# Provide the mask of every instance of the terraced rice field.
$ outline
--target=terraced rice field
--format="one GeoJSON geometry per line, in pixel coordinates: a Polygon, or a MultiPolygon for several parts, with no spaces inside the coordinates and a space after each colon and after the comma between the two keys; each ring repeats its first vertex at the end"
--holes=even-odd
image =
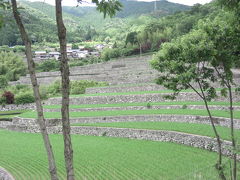
{"type": "Polygon", "coordinates": [[[14,117],[18,114],[22,114],[21,113],[27,112],[27,110],[14,110],[10,111],[0,111],[0,121],[3,120],[8,120],[6,119],[12,120],[10,119],[14,117]]]}
{"type": "MultiPolygon", "coordinates": [[[[181,132],[199,135],[207,136],[211,137],[215,137],[211,126],[203,124],[180,123],[174,122],[124,122],[117,122],[113,123],[80,123],[72,124],[72,126],[86,126],[109,127],[124,128],[143,129],[160,130],[164,130],[181,132]]],[[[220,138],[227,140],[231,140],[230,133],[230,128],[223,127],[219,126],[217,126],[217,130],[220,134],[220,138]]],[[[236,130],[235,133],[238,140],[240,137],[240,130],[236,130]]]]}
{"type": "MultiPolygon", "coordinates": [[[[70,112],[70,117],[74,118],[77,117],[90,117],[109,116],[115,116],[134,115],[144,115],[163,114],[183,115],[186,115],[206,116],[208,115],[206,110],[185,109],[160,109],[154,110],[151,109],[147,110],[128,110],[108,111],[101,111],[81,112],[70,112]]],[[[230,116],[228,111],[220,110],[212,110],[212,111],[213,116],[220,117],[228,117],[230,116]]],[[[59,118],[61,117],[61,113],[59,112],[45,112],[44,114],[46,118],[59,118]]],[[[31,111],[21,114],[20,117],[27,118],[36,118],[37,116],[36,112],[31,111]]],[[[240,119],[240,111],[235,111],[234,116],[234,118],[239,119],[240,119]]]]}
{"type": "MultiPolygon", "coordinates": [[[[155,91],[141,91],[125,92],[119,92],[105,93],[101,93],[85,94],[75,95],[71,95],[71,97],[75,97],[90,96],[110,96],[125,95],[134,95],[149,94],[157,94],[170,93],[174,92],[171,90],[159,90],[155,91]]],[[[193,90],[191,89],[187,89],[185,90],[180,91],[182,92],[193,92],[193,90]]],[[[217,91],[220,91],[220,88],[216,88],[217,91]]]]}
{"type": "MultiPolygon", "coordinates": [[[[147,103],[149,102],[137,103],[127,103],[109,104],[91,104],[73,105],[68,106],[73,109],[73,108],[77,109],[84,108],[91,108],[108,107],[120,107],[137,106],[160,105],[164,106],[169,105],[169,106],[174,105],[204,105],[204,102],[198,101],[171,101],[167,102],[155,102],[147,103]]],[[[223,106],[227,106],[230,104],[227,102],[209,102],[209,105],[223,106]]],[[[61,107],[61,105],[45,105],[44,108],[47,109],[60,109],[61,107]]],[[[237,106],[240,106],[240,102],[236,102],[232,104],[234,105],[237,106]]]]}
{"type": "MultiPolygon", "coordinates": [[[[97,76],[91,76],[97,80],[108,79],[110,84],[118,84],[115,86],[87,89],[88,94],[70,96],[73,103],[70,106],[70,116],[72,120],[78,119],[72,123],[73,129],[77,129],[81,126],[106,127],[119,128],[126,128],[146,130],[160,130],[181,132],[196,138],[195,134],[209,137],[215,137],[210,125],[196,118],[200,116],[208,116],[207,112],[204,108],[204,102],[197,101],[192,90],[184,90],[185,94],[180,98],[175,101],[166,100],[161,96],[165,93],[172,93],[170,91],[152,84],[154,73],[147,65],[147,59],[142,61],[141,69],[136,72],[134,67],[139,61],[133,62],[130,60],[120,62],[126,63],[126,67],[117,69],[117,71],[111,67],[116,64],[107,64],[101,65],[102,69],[92,66],[95,70],[102,74],[101,77],[97,76]],[[151,118],[161,118],[157,115],[166,115],[165,118],[174,117],[180,118],[175,121],[165,119],[159,121],[155,119],[151,122],[151,118]],[[184,120],[184,115],[190,115],[197,122],[184,120]],[[140,119],[132,118],[139,115],[140,119]],[[95,117],[96,121],[91,123],[95,117]],[[148,118],[141,118],[146,115],[148,118]],[[145,73],[140,75],[141,71],[145,73]],[[187,93],[192,94],[189,97],[187,93]]],[[[76,179],[83,180],[168,180],[215,180],[219,179],[214,167],[217,160],[217,153],[186,146],[191,145],[192,141],[183,145],[172,143],[150,141],[111,137],[101,134],[103,137],[72,135],[73,146],[74,150],[74,160],[76,179]]],[[[0,130],[0,165],[13,174],[17,180],[45,180],[49,179],[46,156],[40,134],[33,134],[0,130]]],[[[65,172],[63,154],[63,143],[62,136],[57,134],[50,135],[57,163],[60,179],[65,179],[65,172]]],[[[213,116],[218,117],[229,118],[228,103],[226,99],[220,97],[217,101],[209,102],[213,116]]],[[[61,99],[57,96],[47,101],[44,106],[46,118],[61,118],[60,107],[61,99]]],[[[230,140],[230,129],[221,124],[216,127],[222,139],[226,140],[230,140]]],[[[24,118],[36,118],[36,112],[32,111],[28,111],[19,115],[22,119],[20,126],[28,126],[29,124],[24,124],[24,118]]],[[[240,121],[240,101],[234,101],[235,110],[234,113],[235,122],[240,121]]],[[[227,177],[229,177],[229,166],[230,160],[224,156],[225,172],[227,177]]],[[[85,69],[80,69],[84,72],[89,73],[90,65],[85,69]]],[[[235,131],[238,140],[240,137],[240,130],[235,131]]],[[[41,83],[47,82],[42,77],[41,83]]],[[[159,133],[158,136],[165,136],[159,133]]],[[[170,141],[178,143],[180,141],[170,141]]],[[[15,126],[20,125],[16,123],[15,126]]]]}
{"type": "MultiPolygon", "coordinates": [[[[72,135],[74,151],[74,159],[76,179],[120,180],[145,179],[194,179],[219,179],[213,166],[217,158],[217,154],[195,148],[178,145],[171,143],[166,143],[123,139],[119,138],[100,137],[72,135]]],[[[0,140],[1,144],[0,149],[0,165],[12,173],[16,180],[45,180],[49,179],[46,156],[40,134],[32,134],[0,130],[0,140]]],[[[63,156],[63,144],[61,135],[50,135],[57,163],[60,179],[64,179],[65,172],[63,156]]],[[[225,157],[223,162],[228,163],[228,161],[225,157]]],[[[225,173],[228,173],[227,168],[225,173]]]]}

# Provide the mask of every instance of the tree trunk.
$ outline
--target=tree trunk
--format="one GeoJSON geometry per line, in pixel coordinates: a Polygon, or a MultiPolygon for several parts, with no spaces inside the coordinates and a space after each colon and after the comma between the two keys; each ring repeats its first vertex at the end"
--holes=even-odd
{"type": "Polygon", "coordinates": [[[62,7],[61,0],[55,0],[56,6],[56,17],[58,32],[58,36],[60,44],[60,48],[61,56],[60,58],[61,62],[61,66],[62,86],[62,106],[61,110],[62,118],[62,126],[64,141],[64,151],[65,163],[67,175],[67,180],[74,180],[73,156],[73,152],[70,133],[70,129],[69,108],[69,89],[70,85],[69,74],[69,70],[67,54],[66,41],[66,29],[63,22],[62,11],[62,7]]]}
{"type": "Polygon", "coordinates": [[[58,180],[56,164],[55,165],[55,160],[54,156],[47,131],[44,117],[43,112],[43,108],[41,102],[40,94],[36,76],[35,71],[34,61],[33,60],[31,48],[31,41],[30,41],[27,33],[26,32],[19,13],[17,9],[17,5],[16,0],[11,0],[12,4],[12,8],[14,17],[19,29],[21,36],[23,43],[24,41],[25,47],[25,53],[27,58],[28,68],[30,75],[32,85],[35,98],[36,105],[38,117],[38,124],[39,124],[44,143],[46,151],[47,151],[49,168],[50,175],[52,180],[58,180]]]}
{"type": "Polygon", "coordinates": [[[236,143],[234,131],[234,124],[233,109],[233,104],[232,89],[230,84],[229,82],[227,88],[228,86],[229,96],[229,105],[230,103],[229,108],[230,112],[231,128],[231,137],[233,152],[233,158],[234,162],[233,167],[233,180],[237,180],[237,158],[236,147],[236,143]]]}
{"type": "Polygon", "coordinates": [[[206,109],[208,113],[208,115],[210,119],[211,125],[212,127],[217,140],[218,148],[218,164],[217,162],[216,167],[219,173],[219,175],[222,180],[226,180],[226,178],[223,171],[222,160],[222,149],[221,140],[214,123],[214,120],[210,111],[207,100],[206,101],[206,97],[201,84],[202,83],[198,82],[201,92],[202,96],[201,96],[205,104],[206,109]]]}

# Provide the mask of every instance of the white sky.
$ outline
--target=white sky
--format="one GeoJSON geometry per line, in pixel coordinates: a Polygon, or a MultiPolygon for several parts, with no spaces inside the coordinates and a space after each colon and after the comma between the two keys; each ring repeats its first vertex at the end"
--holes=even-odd
{"type": "MultiPolygon", "coordinates": [[[[193,5],[197,3],[204,4],[209,2],[212,0],[168,0],[169,2],[173,2],[181,4],[189,5],[193,5]]],[[[78,0],[63,0],[63,5],[66,6],[75,6],[77,5],[76,1],[78,0]]],[[[36,1],[45,2],[53,5],[55,4],[55,0],[29,0],[32,1],[36,1]]],[[[143,1],[152,1],[150,0],[140,0],[143,1]]],[[[90,0],[86,0],[86,1],[91,2],[90,0]]],[[[84,5],[87,5],[87,3],[84,3],[84,5]]]]}

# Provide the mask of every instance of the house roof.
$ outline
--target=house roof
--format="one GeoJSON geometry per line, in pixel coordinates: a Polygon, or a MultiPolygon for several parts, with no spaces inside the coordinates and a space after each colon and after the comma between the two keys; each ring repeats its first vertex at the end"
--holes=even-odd
{"type": "Polygon", "coordinates": [[[46,54],[46,51],[35,51],[35,54],[46,54]]]}

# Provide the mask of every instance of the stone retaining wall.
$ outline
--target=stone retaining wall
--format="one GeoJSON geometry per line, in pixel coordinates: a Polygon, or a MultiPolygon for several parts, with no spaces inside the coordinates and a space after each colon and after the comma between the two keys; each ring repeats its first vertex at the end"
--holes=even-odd
{"type": "MultiPolygon", "coordinates": [[[[208,117],[206,116],[202,116],[180,115],[130,115],[128,116],[116,116],[94,117],[88,117],[70,118],[71,124],[80,123],[100,123],[121,122],[170,122],[189,123],[193,123],[206,124],[210,125],[210,121],[208,117]]],[[[15,117],[12,122],[16,125],[30,125],[28,126],[36,125],[37,123],[36,119],[32,118],[25,118],[15,117]]],[[[214,120],[215,124],[220,126],[229,127],[230,127],[230,120],[227,118],[221,118],[215,117],[214,120]]],[[[56,126],[61,124],[61,120],[56,118],[52,119],[46,119],[46,125],[49,126],[56,126]]],[[[235,119],[234,122],[235,129],[240,129],[240,120],[235,119]]]]}
{"type": "MultiPolygon", "coordinates": [[[[89,96],[71,97],[70,100],[70,104],[76,104],[74,105],[85,104],[107,104],[122,103],[143,102],[164,102],[169,101],[164,98],[165,95],[169,95],[169,93],[155,93],[153,94],[144,94],[128,95],[124,95],[104,96],[89,96]]],[[[190,93],[180,93],[177,97],[175,101],[201,101],[201,99],[196,93],[192,92],[190,93]]],[[[61,103],[61,97],[57,97],[55,98],[51,98],[46,101],[46,105],[62,104],[61,103]]],[[[214,100],[216,101],[228,101],[228,98],[224,97],[219,97],[214,100]]],[[[240,96],[238,95],[234,95],[233,97],[235,102],[239,102],[240,100],[240,96]]]]}
{"type": "Polygon", "coordinates": [[[0,180],[15,180],[13,176],[6,170],[4,168],[0,167],[0,180]]]}
{"type": "MultiPolygon", "coordinates": [[[[157,73],[143,73],[139,74],[134,72],[132,73],[123,72],[120,74],[115,74],[115,75],[110,72],[107,74],[92,75],[80,74],[70,75],[70,80],[89,80],[101,82],[107,82],[112,85],[124,84],[128,84],[135,83],[133,84],[140,83],[146,83],[153,82],[153,80],[157,77],[156,74],[157,73]]],[[[51,76],[47,77],[37,77],[39,84],[49,84],[61,78],[60,76],[51,76]]],[[[29,77],[22,77],[20,80],[16,81],[10,82],[11,85],[22,84],[29,84],[31,83],[29,77]]]]}
{"type": "Polygon", "coordinates": [[[13,104],[7,105],[4,106],[0,105],[0,111],[4,111],[19,110],[35,110],[35,103],[31,103],[27,104],[23,104],[17,105],[13,104]]]}
{"type": "MultiPolygon", "coordinates": [[[[14,117],[12,121],[12,124],[15,125],[26,125],[31,126],[36,125],[38,124],[37,119],[33,118],[28,118],[14,117]]],[[[61,123],[61,119],[53,118],[51,119],[45,119],[45,123],[47,127],[51,127],[53,126],[60,125],[61,123]]]]}
{"type": "MultiPolygon", "coordinates": [[[[97,127],[88,127],[83,126],[79,127],[71,127],[71,134],[74,134],[100,136],[117,137],[133,139],[146,140],[165,142],[171,142],[185,145],[203,149],[215,152],[217,152],[217,143],[215,139],[209,137],[203,136],[184,133],[172,131],[158,130],[145,130],[139,129],[119,128],[97,127]]],[[[8,129],[12,130],[24,132],[36,133],[40,132],[38,126],[13,126],[8,129]]],[[[227,141],[222,141],[222,151],[223,155],[230,156],[232,155],[231,150],[231,142],[227,141]]],[[[48,132],[56,134],[62,133],[62,128],[63,127],[59,126],[48,128],[48,132]]]]}
{"type": "MultiPolygon", "coordinates": [[[[140,110],[155,109],[153,110],[162,109],[204,109],[205,111],[206,107],[203,105],[187,105],[186,108],[182,105],[150,105],[149,107],[147,106],[135,106],[117,107],[108,107],[90,108],[81,108],[75,109],[77,108],[72,108],[71,107],[70,112],[78,112],[95,111],[107,111],[124,110],[140,110]]],[[[212,110],[227,110],[230,109],[226,106],[209,106],[209,109],[212,110]]],[[[59,112],[61,111],[60,107],[59,109],[44,109],[44,112],[59,112]]],[[[240,106],[234,106],[234,110],[240,110],[240,106]]]]}
{"type": "Polygon", "coordinates": [[[154,91],[163,90],[167,89],[163,87],[153,83],[149,84],[145,84],[132,86],[115,86],[111,87],[111,86],[106,87],[102,87],[88,88],[86,90],[86,94],[103,93],[110,93],[121,92],[125,92],[142,91],[154,91]]]}
{"type": "MultiPolygon", "coordinates": [[[[155,70],[150,68],[148,61],[152,56],[146,56],[144,57],[125,58],[119,60],[102,63],[84,66],[70,68],[70,80],[88,80],[103,81],[108,82],[111,84],[118,84],[118,82],[125,83],[134,83],[149,82],[153,80],[155,76],[150,74],[155,74],[158,72],[155,70]],[[113,68],[119,65],[119,64],[124,65],[119,68],[113,68]],[[138,70],[134,69],[137,62],[138,66],[138,70]],[[124,82],[120,81],[124,78],[124,82]],[[151,76],[151,78],[148,77],[151,76]]],[[[42,72],[37,74],[38,82],[41,84],[48,84],[60,78],[60,72],[42,72]]],[[[28,74],[27,76],[19,78],[21,79],[14,82],[10,82],[11,85],[20,84],[30,84],[30,78],[28,74]]]]}
{"type": "Polygon", "coordinates": [[[4,129],[11,125],[12,125],[12,121],[0,121],[0,128],[3,128],[4,129]]]}

